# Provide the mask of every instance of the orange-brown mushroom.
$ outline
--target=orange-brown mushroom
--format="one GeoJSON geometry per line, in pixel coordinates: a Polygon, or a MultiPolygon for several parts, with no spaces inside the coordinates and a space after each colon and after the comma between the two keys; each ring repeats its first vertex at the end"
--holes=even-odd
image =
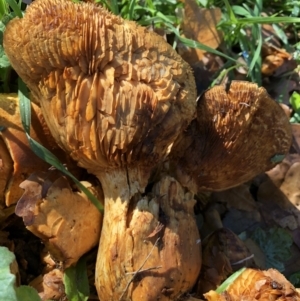
{"type": "Polygon", "coordinates": [[[187,130],[182,133],[174,144],[170,156],[174,166],[174,171],[181,183],[192,191],[207,190],[223,190],[238,185],[251,179],[258,174],[270,169],[282,160],[290,148],[292,137],[289,121],[279,104],[270,98],[265,89],[253,83],[237,81],[233,81],[227,90],[224,86],[216,86],[205,92],[198,101],[197,108],[197,117],[190,125],[187,130]]]}
{"type": "Polygon", "coordinates": [[[248,268],[231,283],[225,291],[220,294],[214,291],[210,291],[204,295],[207,301],[224,301],[228,300],[237,301],[243,300],[248,301],[267,301],[271,300],[286,301],[300,301],[300,295],[295,288],[281,273],[274,269],[270,269],[266,271],[255,270],[248,268]]]}
{"type": "Polygon", "coordinates": [[[154,196],[142,196],[152,169],[167,156],[176,138],[188,125],[194,117],[196,109],[196,95],[193,75],[189,67],[172,48],[161,37],[133,23],[122,19],[91,3],[76,3],[66,0],[36,0],[28,9],[23,19],[15,19],[8,24],[4,36],[4,47],[13,67],[40,101],[43,114],[54,138],[79,164],[100,179],[105,194],[105,211],[96,270],[96,286],[101,300],[173,300],[194,285],[200,268],[200,247],[198,234],[192,211],[194,201],[191,195],[187,195],[175,179],[166,176],[153,189],[154,196]],[[145,260],[152,265],[144,268],[145,260]],[[164,226],[159,231],[160,223],[164,226]],[[170,206],[163,205],[169,201],[170,206]]]}

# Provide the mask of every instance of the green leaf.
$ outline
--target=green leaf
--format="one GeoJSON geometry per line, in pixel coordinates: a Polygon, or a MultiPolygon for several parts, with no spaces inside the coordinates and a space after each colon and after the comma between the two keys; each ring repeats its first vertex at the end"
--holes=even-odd
{"type": "Polygon", "coordinates": [[[136,0],[131,0],[130,2],[128,15],[128,19],[133,20],[134,15],[134,11],[136,4],[136,0]]]}
{"type": "Polygon", "coordinates": [[[251,17],[251,13],[249,11],[242,7],[240,6],[234,5],[233,4],[232,9],[234,13],[234,14],[246,17],[251,17]]]}
{"type": "MultiPolygon", "coordinates": [[[[251,17],[235,19],[237,20],[236,23],[242,25],[257,24],[261,24],[288,23],[300,23],[300,18],[294,17],[279,17],[272,16],[268,17],[251,17]]],[[[230,20],[228,21],[224,21],[224,24],[229,25],[233,24],[232,23],[230,20]]]]}
{"type": "Polygon", "coordinates": [[[0,0],[0,20],[2,19],[4,15],[8,13],[8,6],[6,2],[6,0],[0,0]]]}
{"type": "Polygon", "coordinates": [[[36,290],[33,288],[29,286],[21,286],[17,288],[16,291],[18,301],[41,301],[41,299],[38,294],[36,290]]]}
{"type": "Polygon", "coordinates": [[[271,162],[274,163],[278,163],[282,162],[285,157],[285,155],[283,154],[277,154],[271,158],[271,162]]]}
{"type": "Polygon", "coordinates": [[[216,292],[220,294],[221,293],[225,291],[240,275],[244,272],[246,268],[243,268],[237,271],[224,281],[216,290],[216,292]]]}
{"type": "Polygon", "coordinates": [[[15,0],[6,0],[6,1],[12,9],[15,14],[17,17],[22,18],[23,16],[23,14],[20,7],[15,0]]]}
{"type": "Polygon", "coordinates": [[[18,88],[19,86],[18,94],[20,111],[21,119],[23,127],[25,131],[29,136],[30,134],[31,114],[31,108],[28,90],[24,82],[19,78],[18,81],[18,88]]]}
{"type": "Polygon", "coordinates": [[[266,231],[258,227],[252,234],[251,237],[260,247],[266,257],[266,268],[275,268],[282,272],[284,271],[284,266],[283,262],[289,259],[291,255],[290,248],[293,242],[291,235],[285,230],[281,228],[272,228],[266,231]]]}
{"type": "Polygon", "coordinates": [[[300,95],[299,93],[295,91],[290,97],[289,101],[292,106],[293,110],[297,112],[300,108],[300,95]]]}
{"type": "Polygon", "coordinates": [[[6,55],[4,51],[4,49],[2,45],[0,45],[0,68],[6,68],[10,66],[10,63],[7,56],[6,55]]]}
{"type": "Polygon", "coordinates": [[[10,270],[10,264],[12,264],[15,259],[15,258],[14,254],[9,251],[6,247],[0,247],[0,300],[11,301],[18,301],[17,296],[15,290],[15,283],[16,279],[15,275],[12,274],[10,270]]]}
{"type": "Polygon", "coordinates": [[[11,273],[10,269],[10,265],[14,262],[15,258],[14,254],[5,247],[0,247],[0,256],[1,260],[0,261],[0,300],[11,301],[42,301],[35,289],[31,287],[27,286],[21,286],[16,288],[16,276],[11,273]]]}
{"type": "Polygon", "coordinates": [[[87,273],[86,261],[85,257],[82,257],[78,262],[76,266],[69,267],[69,268],[65,270],[64,277],[64,279],[65,291],[69,301],[84,301],[88,300],[90,292],[89,291],[89,285],[87,273]]]}
{"type": "Polygon", "coordinates": [[[226,8],[228,14],[230,19],[230,22],[233,24],[237,23],[237,20],[235,15],[228,0],[224,0],[224,1],[226,8]]]}

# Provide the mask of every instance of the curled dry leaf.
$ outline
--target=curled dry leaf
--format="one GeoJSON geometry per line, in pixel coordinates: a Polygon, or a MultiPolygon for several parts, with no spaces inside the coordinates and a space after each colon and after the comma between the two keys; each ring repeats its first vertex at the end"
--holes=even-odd
{"type": "Polygon", "coordinates": [[[57,269],[53,269],[53,270],[42,276],[40,276],[36,278],[31,282],[30,281],[30,286],[36,289],[42,301],[51,300],[66,300],[62,298],[65,297],[65,290],[63,282],[63,273],[61,270],[57,269]]]}
{"type": "Polygon", "coordinates": [[[262,60],[263,58],[261,70],[262,74],[269,76],[272,75],[277,74],[275,75],[281,74],[285,72],[294,70],[297,66],[297,65],[296,61],[292,59],[292,55],[287,52],[286,50],[279,48],[276,47],[270,44],[263,44],[262,49],[262,60]]]}
{"type": "MultiPolygon", "coordinates": [[[[44,173],[36,173],[32,175],[19,186],[25,190],[16,207],[16,214],[22,217],[27,228],[34,234],[42,239],[53,258],[57,261],[62,262],[65,268],[76,262],[85,253],[98,244],[101,230],[102,215],[94,205],[89,200],[85,194],[73,191],[65,177],[60,176],[56,177],[50,174],[44,173]]],[[[82,182],[99,200],[103,202],[103,195],[100,189],[86,182],[82,182]]]]}
{"type": "Polygon", "coordinates": [[[280,187],[280,189],[286,196],[292,204],[300,210],[300,162],[295,162],[297,163],[292,164],[286,174],[283,182],[280,187]]]}
{"type": "Polygon", "coordinates": [[[197,295],[201,297],[205,293],[211,290],[214,290],[235,271],[244,266],[250,267],[253,266],[253,258],[241,239],[231,231],[228,229],[224,228],[218,230],[213,233],[203,241],[203,247],[202,266],[200,275],[197,286],[197,295]]]}
{"type": "Polygon", "coordinates": [[[272,269],[265,271],[250,269],[246,269],[227,289],[226,291],[220,294],[214,291],[210,291],[203,296],[209,301],[241,301],[239,300],[248,301],[255,301],[253,300],[262,301],[276,300],[285,301],[300,301],[300,295],[293,286],[281,273],[276,270],[272,269]]]}
{"type": "Polygon", "coordinates": [[[233,81],[227,90],[224,86],[216,86],[204,93],[198,102],[197,111],[197,119],[193,121],[189,127],[177,140],[172,149],[171,157],[175,164],[175,173],[182,184],[193,191],[206,190],[223,190],[240,184],[249,180],[258,174],[275,166],[281,160],[288,151],[291,144],[292,136],[289,122],[284,112],[278,104],[271,99],[264,88],[260,88],[254,83],[233,81]]]}

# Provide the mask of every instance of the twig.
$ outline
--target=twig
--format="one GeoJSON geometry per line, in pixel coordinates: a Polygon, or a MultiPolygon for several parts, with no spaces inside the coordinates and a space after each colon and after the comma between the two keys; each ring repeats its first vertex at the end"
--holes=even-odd
{"type": "MultiPolygon", "coordinates": [[[[133,281],[137,274],[143,271],[142,269],[145,264],[150,256],[152,252],[157,245],[160,238],[157,238],[157,241],[156,239],[155,243],[150,251],[144,261],[141,265],[139,269],[135,272],[133,272],[133,276],[131,278],[128,282],[122,294],[119,299],[119,301],[121,301],[124,295],[128,289],[130,285],[133,281]]],[[[160,267],[153,267],[155,268],[145,269],[148,270],[158,268],[160,267]]]]}

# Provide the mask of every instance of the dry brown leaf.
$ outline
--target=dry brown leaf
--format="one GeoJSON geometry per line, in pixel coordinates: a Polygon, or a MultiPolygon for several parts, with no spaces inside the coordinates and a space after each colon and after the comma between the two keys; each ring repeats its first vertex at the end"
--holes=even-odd
{"type": "Polygon", "coordinates": [[[57,269],[54,269],[48,273],[42,276],[42,275],[39,276],[33,280],[30,284],[30,286],[36,289],[42,301],[45,301],[50,299],[53,300],[64,300],[66,299],[62,299],[65,295],[65,291],[63,281],[63,272],[57,269]]]}
{"type": "Polygon", "coordinates": [[[298,156],[294,154],[293,156],[295,161],[296,160],[300,161],[300,124],[291,124],[292,131],[293,137],[293,143],[292,145],[295,151],[298,155],[298,156]]]}
{"type": "Polygon", "coordinates": [[[233,272],[244,266],[253,266],[252,256],[241,239],[231,231],[228,229],[224,228],[216,231],[203,241],[203,246],[202,267],[197,286],[197,295],[201,297],[202,295],[210,290],[214,290],[233,272]]]}
{"type": "Polygon", "coordinates": [[[280,187],[281,191],[286,195],[290,202],[300,210],[300,162],[298,162],[293,164],[287,172],[285,176],[285,178],[281,186],[280,187]]]}
{"type": "MultiPolygon", "coordinates": [[[[288,228],[293,231],[300,227],[300,184],[299,180],[300,172],[300,154],[289,154],[284,160],[284,161],[267,173],[270,178],[261,184],[258,191],[258,200],[263,203],[262,212],[266,211],[266,216],[272,217],[275,222],[284,228],[288,228]]],[[[298,135],[294,133],[297,127],[293,127],[294,145],[297,143],[298,135]]]]}
{"type": "MultiPolygon", "coordinates": [[[[221,20],[222,13],[220,8],[204,9],[199,7],[195,0],[185,0],[185,15],[183,23],[183,34],[188,38],[199,42],[214,49],[215,49],[220,45],[222,38],[221,33],[217,30],[216,26],[221,20]]],[[[189,49],[185,52],[181,53],[183,57],[188,63],[193,64],[204,58],[205,51],[198,49],[189,49]]]]}
{"type": "Polygon", "coordinates": [[[297,65],[296,61],[292,59],[292,55],[290,54],[285,50],[281,48],[275,47],[274,45],[265,43],[262,47],[262,60],[263,58],[261,70],[262,74],[269,76],[272,75],[277,76],[285,72],[294,70],[297,66],[297,65]]]}
{"type": "MultiPolygon", "coordinates": [[[[102,216],[96,207],[90,202],[85,194],[72,191],[72,190],[66,178],[61,176],[54,180],[50,180],[51,172],[47,174],[45,173],[34,174],[20,185],[25,191],[18,203],[16,209],[16,214],[22,217],[28,230],[43,240],[52,257],[61,262],[67,267],[76,262],[84,254],[97,244],[99,240],[101,228],[102,216]]],[[[100,189],[86,182],[81,182],[98,198],[99,202],[103,202],[103,195],[100,189]]]]}

